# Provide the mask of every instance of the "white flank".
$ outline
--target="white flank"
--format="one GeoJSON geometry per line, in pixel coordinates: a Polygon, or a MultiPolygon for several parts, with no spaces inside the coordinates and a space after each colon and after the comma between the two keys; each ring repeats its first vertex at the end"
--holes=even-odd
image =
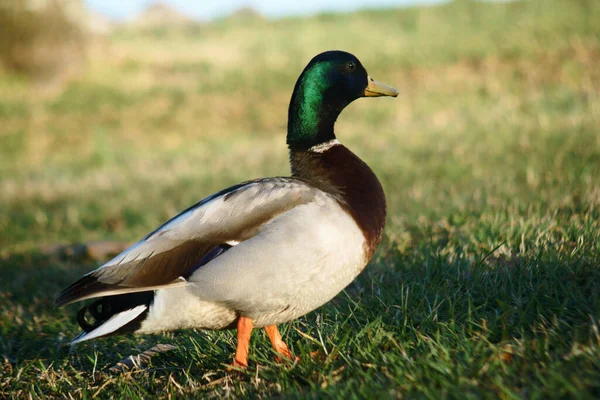
{"type": "Polygon", "coordinates": [[[143,312],[147,309],[147,305],[140,305],[132,309],[120,313],[113,316],[97,328],[91,332],[80,335],[70,343],[73,344],[88,340],[108,334],[113,332],[135,319],[143,312]]]}
{"type": "Polygon", "coordinates": [[[332,147],[340,144],[340,142],[336,139],[334,139],[327,142],[316,145],[310,148],[309,151],[318,153],[322,153],[328,150],[332,147]]]}

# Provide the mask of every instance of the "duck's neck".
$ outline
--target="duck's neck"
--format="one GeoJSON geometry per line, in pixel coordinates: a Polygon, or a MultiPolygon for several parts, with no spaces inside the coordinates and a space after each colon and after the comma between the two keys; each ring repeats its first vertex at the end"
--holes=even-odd
{"type": "Polygon", "coordinates": [[[317,65],[303,73],[297,82],[290,103],[288,113],[288,121],[287,144],[291,151],[303,151],[315,146],[335,139],[334,126],[336,120],[342,110],[349,102],[339,93],[334,90],[328,89],[327,82],[322,76],[325,72],[317,65]]]}

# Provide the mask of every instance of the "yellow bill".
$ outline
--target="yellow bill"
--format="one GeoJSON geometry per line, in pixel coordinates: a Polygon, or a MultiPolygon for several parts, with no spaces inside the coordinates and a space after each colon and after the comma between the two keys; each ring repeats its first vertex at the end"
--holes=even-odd
{"type": "Polygon", "coordinates": [[[398,96],[399,92],[395,89],[389,86],[382,83],[378,82],[369,76],[368,77],[368,85],[364,92],[364,97],[371,97],[390,96],[394,97],[398,96]]]}

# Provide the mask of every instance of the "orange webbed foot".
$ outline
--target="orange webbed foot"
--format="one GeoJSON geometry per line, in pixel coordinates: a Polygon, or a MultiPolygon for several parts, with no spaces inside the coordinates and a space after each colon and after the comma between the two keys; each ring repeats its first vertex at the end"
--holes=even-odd
{"type": "Polygon", "coordinates": [[[244,363],[237,360],[234,360],[232,364],[228,365],[227,366],[226,370],[229,372],[239,372],[240,369],[245,370],[247,369],[248,365],[247,363],[244,363]]]}
{"type": "Polygon", "coordinates": [[[275,325],[271,325],[264,328],[271,342],[273,349],[281,356],[276,356],[275,360],[281,363],[285,361],[285,359],[292,360],[296,362],[300,360],[299,356],[294,357],[292,353],[289,349],[287,345],[283,341],[280,333],[275,325]]]}

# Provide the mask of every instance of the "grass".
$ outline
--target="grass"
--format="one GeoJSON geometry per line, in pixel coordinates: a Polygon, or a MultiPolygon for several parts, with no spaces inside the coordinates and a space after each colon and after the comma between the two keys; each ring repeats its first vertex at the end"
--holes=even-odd
{"type": "Polygon", "coordinates": [[[500,3],[456,2],[440,6],[324,15],[267,22],[224,20],[173,31],[120,31],[92,46],[87,74],[57,95],[39,95],[28,81],[0,74],[0,353],[0,397],[197,397],[498,398],[592,398],[600,396],[600,70],[600,3],[593,1],[533,1],[500,3]],[[399,99],[358,100],[343,113],[337,125],[338,137],[371,165],[381,179],[388,197],[389,214],[384,241],[366,271],[332,302],[301,319],[281,326],[285,339],[302,360],[294,365],[276,365],[263,332],[254,333],[250,370],[237,377],[225,372],[234,350],[234,333],[188,331],[152,336],[106,338],[70,349],[67,342],[76,335],[75,306],[55,310],[52,301],[59,291],[99,262],[48,255],[41,250],[48,244],[137,239],[186,206],[223,187],[253,177],[288,174],[284,138],[287,104],[297,74],[312,55],[333,47],[355,52],[375,78],[401,89],[399,99]],[[109,368],[126,356],[145,350],[157,343],[175,344],[176,351],[153,358],[150,367],[121,374],[109,373],[109,368]],[[321,357],[307,357],[318,349],[321,357]]]}

